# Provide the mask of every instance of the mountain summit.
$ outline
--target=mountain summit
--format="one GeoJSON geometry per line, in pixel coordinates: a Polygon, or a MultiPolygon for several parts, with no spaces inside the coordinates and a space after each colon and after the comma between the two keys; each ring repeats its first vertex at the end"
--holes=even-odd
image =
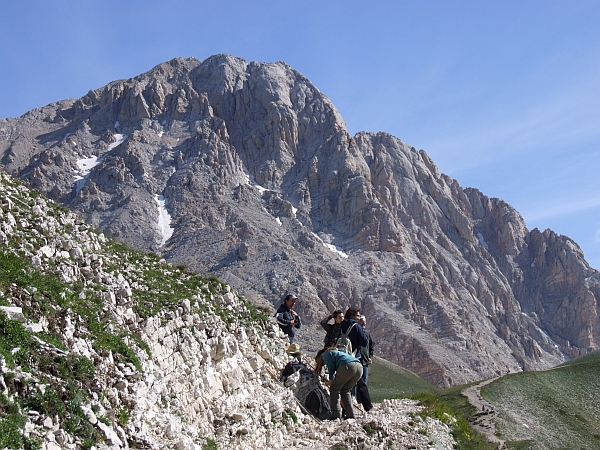
{"type": "MultiPolygon", "coordinates": [[[[600,275],[588,265],[578,244],[551,231],[528,230],[520,214],[503,200],[491,198],[442,174],[427,154],[386,133],[360,133],[350,137],[342,118],[328,98],[299,73],[282,62],[264,64],[218,54],[205,60],[176,58],[132,79],[115,81],[76,100],[64,100],[0,122],[0,158],[7,170],[44,194],[78,212],[90,224],[138,249],[162,252],[167,259],[227,281],[255,303],[277,305],[286,292],[294,291],[300,298],[298,308],[308,324],[315,324],[331,310],[358,304],[369,319],[379,354],[442,387],[515,371],[547,368],[597,348],[600,341],[599,307],[600,275]]],[[[301,330],[298,337],[307,348],[319,346],[322,333],[309,325],[301,330]]]]}

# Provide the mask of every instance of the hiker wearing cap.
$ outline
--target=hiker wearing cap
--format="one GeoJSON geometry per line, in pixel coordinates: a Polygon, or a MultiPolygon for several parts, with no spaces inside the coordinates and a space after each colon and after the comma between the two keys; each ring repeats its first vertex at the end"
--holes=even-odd
{"type": "Polygon", "coordinates": [[[293,309],[298,299],[294,294],[288,294],[285,298],[282,304],[277,310],[275,314],[275,318],[282,331],[287,334],[291,345],[294,341],[296,330],[300,328],[301,324],[301,320],[299,315],[293,309]]]}
{"type": "Polygon", "coordinates": [[[330,407],[332,412],[331,419],[342,418],[342,411],[340,407],[340,398],[346,418],[354,418],[354,412],[352,404],[351,392],[351,388],[355,385],[362,375],[362,365],[359,359],[345,352],[339,350],[335,347],[327,349],[322,349],[317,356],[316,366],[315,370],[319,375],[324,364],[327,367],[329,380],[326,383],[330,390],[330,407]]]}

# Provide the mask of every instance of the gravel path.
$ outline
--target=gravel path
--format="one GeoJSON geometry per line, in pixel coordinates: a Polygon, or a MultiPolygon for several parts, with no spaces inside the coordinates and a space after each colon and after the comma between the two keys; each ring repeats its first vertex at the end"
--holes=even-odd
{"type": "Polygon", "coordinates": [[[355,405],[355,419],[316,422],[312,419],[306,424],[298,424],[286,423],[289,428],[288,439],[289,443],[285,448],[289,450],[339,450],[343,449],[404,450],[408,449],[423,450],[452,450],[455,445],[450,426],[436,419],[420,417],[418,413],[423,409],[416,400],[404,399],[391,399],[375,405],[369,413],[365,413],[361,408],[355,405]]]}
{"type": "Polygon", "coordinates": [[[475,420],[471,424],[475,430],[485,435],[490,442],[497,444],[498,450],[505,449],[505,442],[496,436],[495,422],[496,422],[497,413],[493,406],[481,396],[481,388],[494,381],[499,377],[497,377],[481,382],[480,384],[466,388],[461,391],[462,395],[466,396],[470,403],[476,408],[478,412],[475,417],[475,420]]]}

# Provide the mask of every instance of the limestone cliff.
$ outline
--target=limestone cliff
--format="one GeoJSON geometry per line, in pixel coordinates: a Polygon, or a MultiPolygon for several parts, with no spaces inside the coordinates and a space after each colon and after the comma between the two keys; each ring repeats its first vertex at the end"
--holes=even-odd
{"type": "MultiPolygon", "coordinates": [[[[308,414],[302,403],[302,378],[289,377],[284,385],[280,379],[280,372],[291,358],[284,353],[285,338],[274,321],[219,280],[205,278],[169,264],[155,255],[134,251],[106,238],[74,215],[0,172],[0,449],[39,448],[43,450],[80,449],[116,450],[132,448],[195,450],[209,449],[255,449],[404,448],[427,449],[431,445],[444,450],[455,448],[449,424],[455,419],[447,417],[446,423],[416,414],[424,408],[412,400],[390,400],[378,405],[368,414],[358,410],[356,420],[321,422],[308,414]]],[[[319,379],[311,372],[313,389],[319,379]]]]}
{"type": "MultiPolygon", "coordinates": [[[[546,368],[597,348],[600,337],[598,306],[600,279],[573,241],[550,231],[528,230],[518,212],[501,200],[489,198],[474,188],[465,189],[440,171],[428,155],[385,133],[361,133],[350,137],[339,113],[325,95],[286,63],[251,63],[224,54],[203,60],[177,58],[133,79],[115,81],[76,100],[64,100],[0,122],[0,159],[9,172],[57,201],[80,213],[89,223],[139,249],[161,251],[168,260],[183,263],[200,272],[215,274],[258,303],[276,305],[288,290],[300,295],[299,310],[312,325],[334,308],[358,305],[369,316],[378,354],[400,364],[442,387],[517,370],[546,368]]],[[[306,327],[299,336],[305,346],[316,349],[321,340],[320,331],[306,327]]]]}

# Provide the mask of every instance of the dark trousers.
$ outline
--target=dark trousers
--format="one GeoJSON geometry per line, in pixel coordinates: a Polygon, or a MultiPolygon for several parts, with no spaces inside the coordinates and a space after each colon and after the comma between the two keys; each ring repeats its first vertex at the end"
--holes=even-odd
{"type": "Polygon", "coordinates": [[[357,400],[360,404],[361,403],[365,411],[370,411],[373,407],[367,385],[361,377],[356,384],[357,400]]]}
{"type": "MultiPolygon", "coordinates": [[[[363,365],[363,374],[361,378],[363,380],[364,384],[368,384],[368,374],[369,366],[367,365],[363,365]]],[[[354,385],[352,392],[353,395],[355,396],[358,403],[361,403],[360,393],[357,391],[357,387],[355,386],[354,385]]]]}

